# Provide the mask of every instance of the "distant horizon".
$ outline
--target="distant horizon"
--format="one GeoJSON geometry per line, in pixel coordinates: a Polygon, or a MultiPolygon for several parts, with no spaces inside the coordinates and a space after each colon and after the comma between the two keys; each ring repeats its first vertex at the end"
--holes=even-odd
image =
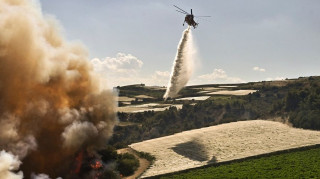
{"type": "MultiPolygon", "coordinates": [[[[240,84],[253,83],[266,82],[279,81],[292,80],[296,80],[302,78],[316,77],[320,76],[320,75],[316,76],[302,76],[295,78],[289,78],[274,80],[269,80],[257,81],[253,81],[237,83],[214,83],[198,84],[189,84],[184,87],[197,86],[216,85],[235,85],[240,84]]],[[[136,83],[134,84],[130,84],[114,86],[113,88],[115,88],[119,86],[121,87],[128,86],[135,86],[144,85],[150,87],[168,87],[165,85],[149,85],[142,83],[136,83]]]]}

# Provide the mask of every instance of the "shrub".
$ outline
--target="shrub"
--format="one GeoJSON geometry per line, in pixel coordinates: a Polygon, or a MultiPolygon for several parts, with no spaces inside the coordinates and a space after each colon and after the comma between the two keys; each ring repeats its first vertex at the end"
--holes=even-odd
{"type": "Polygon", "coordinates": [[[155,157],[152,155],[148,153],[144,152],[138,152],[139,157],[144,158],[149,161],[152,162],[155,160],[155,157]]]}
{"type": "Polygon", "coordinates": [[[117,161],[118,165],[117,169],[121,174],[125,176],[129,176],[133,174],[136,169],[140,166],[139,161],[134,155],[127,153],[123,154],[118,155],[118,159],[117,161]]]}
{"type": "Polygon", "coordinates": [[[115,160],[119,157],[118,156],[117,152],[115,148],[111,146],[108,146],[104,149],[97,152],[101,155],[101,158],[103,162],[107,162],[111,160],[115,160]]]}

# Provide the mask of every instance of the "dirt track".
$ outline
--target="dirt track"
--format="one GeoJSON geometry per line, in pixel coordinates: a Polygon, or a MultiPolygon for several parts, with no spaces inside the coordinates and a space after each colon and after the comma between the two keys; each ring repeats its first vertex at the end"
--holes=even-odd
{"type": "Polygon", "coordinates": [[[133,149],[150,153],[156,157],[154,164],[144,173],[142,177],[147,176],[152,176],[200,166],[210,163],[232,160],[282,150],[316,144],[320,144],[320,132],[293,128],[278,122],[259,120],[253,121],[244,121],[226,124],[188,131],[169,136],[150,140],[130,145],[133,149]]]}
{"type": "Polygon", "coordinates": [[[126,177],[123,178],[126,179],[133,179],[137,178],[149,167],[150,163],[149,161],[143,158],[140,158],[135,151],[130,148],[123,148],[125,149],[121,149],[117,150],[118,155],[119,154],[128,153],[132,154],[137,158],[139,159],[139,165],[140,165],[138,169],[135,171],[133,175],[126,177]]]}

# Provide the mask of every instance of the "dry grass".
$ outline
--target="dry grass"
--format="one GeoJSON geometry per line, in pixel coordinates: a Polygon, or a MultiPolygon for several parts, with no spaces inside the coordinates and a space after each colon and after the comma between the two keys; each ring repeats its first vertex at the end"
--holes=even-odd
{"type": "Polygon", "coordinates": [[[212,91],[200,91],[197,93],[201,93],[199,94],[204,93],[208,93],[212,91]]]}
{"type": "Polygon", "coordinates": [[[219,91],[208,93],[206,94],[209,95],[248,95],[248,94],[256,92],[258,90],[233,90],[235,91],[221,90],[223,91],[219,91]]]}
{"type": "Polygon", "coordinates": [[[226,88],[222,88],[218,87],[220,88],[214,87],[204,87],[202,88],[192,88],[194,89],[198,89],[206,91],[210,91],[208,92],[213,91],[222,90],[226,88]]]}
{"type": "Polygon", "coordinates": [[[221,88],[234,88],[239,86],[218,86],[221,88]]]}
{"type": "Polygon", "coordinates": [[[169,104],[150,103],[149,103],[148,104],[136,105],[130,105],[126,106],[118,107],[118,112],[135,113],[147,111],[153,110],[154,111],[163,111],[167,109],[171,106],[174,106],[178,108],[176,109],[180,109],[182,108],[182,104],[171,105],[169,104]]]}
{"type": "Polygon", "coordinates": [[[136,96],[135,97],[135,98],[146,99],[155,99],[153,97],[145,95],[138,95],[136,96]]]}
{"type": "Polygon", "coordinates": [[[135,98],[131,98],[124,96],[119,96],[117,99],[117,101],[126,102],[130,102],[134,100],[135,100],[135,98]]]}
{"type": "Polygon", "coordinates": [[[237,122],[215,126],[178,133],[174,135],[163,137],[129,145],[130,147],[138,151],[148,152],[156,157],[155,163],[142,176],[152,176],[196,167],[205,165],[209,163],[216,162],[227,161],[287,149],[316,144],[320,144],[320,132],[316,131],[297,129],[278,122],[259,120],[253,121],[245,121],[237,122]]]}
{"type": "Polygon", "coordinates": [[[202,101],[207,99],[211,97],[209,96],[199,96],[197,97],[188,97],[176,99],[177,100],[193,100],[202,101]]]}

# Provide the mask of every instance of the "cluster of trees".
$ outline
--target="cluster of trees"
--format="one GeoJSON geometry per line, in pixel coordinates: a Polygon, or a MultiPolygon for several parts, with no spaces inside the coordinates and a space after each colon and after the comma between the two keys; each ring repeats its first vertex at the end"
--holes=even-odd
{"type": "Polygon", "coordinates": [[[318,83],[311,78],[311,79],[308,80],[311,81],[310,86],[302,88],[298,87],[292,91],[288,93],[288,94],[285,101],[285,110],[290,113],[289,114],[289,119],[290,121],[293,125],[295,127],[303,128],[315,130],[320,130],[320,87],[319,83],[318,83]]]}
{"type": "Polygon", "coordinates": [[[275,100],[274,99],[271,113],[279,115],[288,117],[290,123],[292,123],[294,127],[308,129],[316,130],[320,130],[320,77],[310,77],[308,78],[301,78],[295,82],[293,82],[279,89],[279,91],[275,94],[281,97],[279,98],[281,99],[275,100]]]}

